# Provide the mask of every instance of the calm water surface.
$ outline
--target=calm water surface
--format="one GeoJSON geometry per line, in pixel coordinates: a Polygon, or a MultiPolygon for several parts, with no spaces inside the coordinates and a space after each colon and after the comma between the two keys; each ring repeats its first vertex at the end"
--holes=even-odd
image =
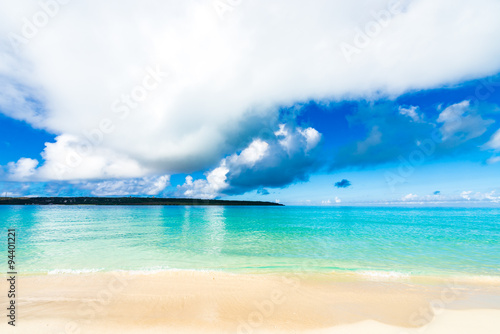
{"type": "Polygon", "coordinates": [[[265,207],[177,207],[145,206],[0,206],[1,247],[7,260],[7,228],[15,228],[17,233],[17,254],[18,270],[25,273],[86,271],[194,269],[223,270],[235,272],[273,270],[381,272],[393,272],[412,275],[475,275],[500,276],[500,209],[400,208],[265,207]]]}

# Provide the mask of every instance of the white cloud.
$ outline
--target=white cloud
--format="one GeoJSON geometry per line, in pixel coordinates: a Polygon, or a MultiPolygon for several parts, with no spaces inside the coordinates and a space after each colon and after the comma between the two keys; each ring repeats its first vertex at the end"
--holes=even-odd
{"type": "Polygon", "coordinates": [[[0,197],[19,197],[22,195],[19,193],[9,192],[5,191],[7,192],[2,192],[0,195],[0,197]]]}
{"type": "Polygon", "coordinates": [[[419,108],[415,106],[408,107],[410,108],[399,107],[399,112],[400,114],[411,118],[414,122],[418,122],[422,121],[421,115],[417,112],[419,108]]]}
{"type": "Polygon", "coordinates": [[[245,149],[238,155],[233,155],[230,159],[231,163],[235,164],[244,165],[250,167],[252,167],[265,156],[269,148],[269,144],[259,139],[254,141],[245,149]]]}
{"type": "Polygon", "coordinates": [[[419,196],[414,194],[410,194],[412,193],[405,195],[402,199],[402,201],[413,201],[419,198],[419,196]]]}
{"type": "Polygon", "coordinates": [[[491,191],[491,192],[484,194],[479,195],[484,197],[480,198],[481,199],[486,199],[491,201],[495,203],[500,203],[500,195],[496,195],[496,191],[491,191]]]}
{"type": "Polygon", "coordinates": [[[500,128],[491,138],[485,146],[488,148],[494,149],[496,150],[500,150],[500,128]]]}
{"type": "MultiPolygon", "coordinates": [[[[466,202],[479,203],[500,203],[500,195],[496,195],[496,189],[488,192],[483,192],[463,191],[458,194],[449,194],[445,195],[441,194],[435,195],[425,195],[421,196],[413,194],[409,194],[401,198],[400,202],[408,203],[410,204],[414,203],[423,204],[431,204],[462,203],[466,202]]],[[[392,203],[399,203],[397,201],[392,203]]]]}
{"type": "Polygon", "coordinates": [[[494,156],[492,157],[487,160],[487,164],[494,164],[498,162],[500,162],[500,157],[498,156],[494,156]]]}
{"type": "Polygon", "coordinates": [[[441,112],[437,120],[439,123],[443,123],[440,129],[444,140],[453,140],[459,142],[463,142],[480,136],[485,133],[489,125],[495,122],[492,120],[485,120],[479,115],[472,114],[470,108],[470,101],[464,101],[459,103],[451,105],[441,112]]]}
{"type": "Polygon", "coordinates": [[[110,180],[99,182],[89,182],[81,184],[77,184],[78,187],[84,189],[92,189],[91,193],[96,196],[116,196],[139,195],[157,195],[166,188],[169,184],[170,177],[167,175],[156,177],[146,177],[138,179],[110,180]]]}
{"type": "Polygon", "coordinates": [[[279,130],[274,132],[275,136],[279,138],[280,138],[279,141],[280,145],[288,151],[292,148],[293,144],[291,140],[292,140],[292,138],[289,134],[288,130],[286,128],[286,124],[279,124],[279,130]]]}
{"type": "Polygon", "coordinates": [[[459,195],[464,199],[468,201],[487,201],[495,203],[500,203],[500,195],[496,195],[496,191],[495,190],[488,192],[484,193],[482,192],[464,191],[459,195]]]}
{"type": "MultiPolygon", "coordinates": [[[[221,20],[210,1],[201,2],[196,0],[142,2],[133,0],[73,1],[59,8],[59,12],[25,44],[20,46],[20,53],[15,55],[8,43],[13,34],[22,34],[23,26],[41,9],[38,0],[16,2],[1,0],[0,17],[0,111],[58,135],[57,142],[48,145],[43,154],[45,161],[32,178],[70,180],[149,176],[201,170],[215,165],[224,157],[240,151],[257,137],[261,127],[254,125],[255,131],[246,130],[250,118],[267,119],[275,117],[279,106],[309,100],[372,98],[382,95],[394,96],[412,90],[431,88],[497,73],[500,69],[500,45],[495,43],[500,27],[500,3],[495,0],[419,0],[402,2],[402,12],[394,17],[388,26],[362,50],[353,63],[348,64],[339,46],[352,41],[358,28],[373,20],[370,13],[387,9],[387,0],[328,1],[277,0],[271,6],[264,0],[246,1],[236,7],[225,20],[221,20]],[[127,107],[121,100],[143,84],[150,66],[171,73],[135,107],[127,107]],[[77,149],[87,146],[89,139],[98,143],[77,168],[71,168],[61,177],[60,168],[77,149]]],[[[312,130],[304,129],[309,148],[317,145],[318,135],[312,130]]],[[[282,145],[294,146],[287,143],[286,134],[282,145]]]]}
{"type": "Polygon", "coordinates": [[[307,147],[306,145],[306,151],[308,151],[312,149],[317,146],[321,139],[321,135],[316,129],[309,127],[310,128],[302,129],[298,129],[299,133],[305,137],[303,138],[306,138],[307,147]]]}
{"type": "Polygon", "coordinates": [[[226,189],[229,185],[226,181],[229,170],[224,165],[213,170],[206,175],[206,180],[201,179],[193,181],[192,176],[187,176],[184,184],[177,187],[177,194],[183,196],[193,198],[212,199],[220,195],[221,192],[226,189]]]}
{"type": "Polygon", "coordinates": [[[56,138],[56,143],[46,143],[46,147],[41,156],[46,160],[44,165],[38,168],[36,178],[42,180],[48,180],[52,179],[63,180],[78,180],[108,178],[135,178],[154,173],[153,169],[145,167],[125,154],[119,153],[104,147],[89,145],[85,145],[74,136],[70,135],[61,135],[56,138]]]}
{"type": "Polygon", "coordinates": [[[290,154],[299,146],[301,146],[297,143],[305,139],[306,143],[305,151],[308,151],[316,147],[319,143],[322,137],[320,133],[315,129],[310,127],[305,129],[299,128],[296,129],[296,132],[292,132],[287,128],[286,124],[279,124],[279,130],[274,132],[275,136],[280,139],[279,140],[280,145],[290,154]],[[296,135],[300,133],[300,137],[296,135]]]}
{"type": "Polygon", "coordinates": [[[206,179],[193,180],[191,176],[186,177],[185,183],[177,188],[177,194],[188,197],[207,198],[214,198],[228,191],[236,193],[243,193],[251,189],[285,185],[292,181],[298,176],[307,172],[312,165],[307,153],[317,146],[322,135],[311,127],[303,131],[301,128],[291,129],[284,125],[280,125],[279,130],[274,132],[275,138],[269,138],[267,143],[260,139],[254,139],[241,153],[232,155],[222,159],[217,167],[206,174],[206,179]],[[297,169],[290,169],[290,165],[296,165],[297,169]],[[286,146],[282,142],[286,140],[286,146]]]}
{"type": "Polygon", "coordinates": [[[471,199],[470,194],[473,192],[471,191],[464,191],[459,195],[464,199],[469,200],[471,199]]]}
{"type": "Polygon", "coordinates": [[[235,166],[232,168],[237,168],[246,167],[251,168],[264,157],[270,144],[258,139],[253,142],[239,154],[234,154],[222,160],[219,166],[206,174],[206,180],[201,179],[193,181],[192,176],[187,176],[184,184],[178,187],[177,193],[183,196],[198,198],[206,198],[211,199],[219,196],[222,192],[230,186],[227,180],[227,175],[230,171],[229,166],[235,166]]]}
{"type": "Polygon", "coordinates": [[[18,181],[22,181],[27,179],[34,175],[36,167],[39,163],[36,159],[25,158],[21,158],[16,162],[11,162],[7,165],[9,177],[12,180],[18,181]]]}
{"type": "MultiPolygon", "coordinates": [[[[328,199],[329,200],[325,200],[321,201],[321,204],[324,205],[331,205],[333,203],[332,200],[328,199]]],[[[339,204],[343,201],[338,197],[335,197],[334,202],[335,204],[339,204]]]]}

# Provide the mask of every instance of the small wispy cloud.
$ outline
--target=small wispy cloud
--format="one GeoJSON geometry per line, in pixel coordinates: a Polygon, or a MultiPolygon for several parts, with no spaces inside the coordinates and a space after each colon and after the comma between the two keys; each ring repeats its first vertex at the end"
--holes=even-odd
{"type": "Polygon", "coordinates": [[[463,191],[458,194],[445,195],[441,195],[441,191],[435,191],[433,195],[429,195],[419,196],[419,195],[410,193],[402,197],[399,202],[409,203],[430,204],[458,203],[472,202],[473,203],[500,203],[500,195],[495,191],[497,190],[493,190],[489,192],[483,192],[463,191]]]}
{"type": "Polygon", "coordinates": [[[410,118],[415,122],[419,122],[422,120],[422,116],[418,113],[418,109],[420,109],[416,106],[412,106],[408,108],[405,108],[401,106],[399,108],[399,113],[410,118]]]}
{"type": "Polygon", "coordinates": [[[419,196],[415,194],[410,194],[412,193],[408,194],[401,199],[403,201],[413,201],[417,199],[418,199],[419,196]]]}
{"type": "Polygon", "coordinates": [[[331,205],[335,203],[336,204],[340,204],[342,202],[340,198],[339,197],[335,197],[334,201],[330,200],[332,199],[324,200],[320,203],[323,205],[331,205]]]}
{"type": "Polygon", "coordinates": [[[344,179],[340,181],[335,183],[335,187],[340,188],[347,188],[351,186],[351,182],[349,180],[345,179],[344,179]]]}

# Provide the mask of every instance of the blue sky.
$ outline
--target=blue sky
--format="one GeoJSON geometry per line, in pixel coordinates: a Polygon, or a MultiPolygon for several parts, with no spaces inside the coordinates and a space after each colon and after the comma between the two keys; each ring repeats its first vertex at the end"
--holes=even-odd
{"type": "Polygon", "coordinates": [[[282,17],[257,3],[243,3],[221,16],[221,12],[192,0],[180,5],[162,4],[170,14],[163,18],[155,6],[140,7],[135,1],[67,5],[59,8],[50,25],[38,24],[35,34],[27,35],[25,23],[43,10],[35,1],[6,9],[0,30],[0,105],[0,196],[152,196],[212,198],[276,201],[291,205],[416,205],[439,206],[497,206],[500,202],[500,46],[497,37],[500,27],[494,14],[500,9],[496,1],[458,2],[448,17],[441,16],[446,1],[399,1],[397,10],[383,1],[343,3],[318,0],[312,7],[297,1],[276,3],[291,15],[282,17]],[[465,31],[461,19],[465,14],[469,21],[465,31]],[[335,187],[343,179],[347,187],[335,187]],[[386,13],[386,22],[376,13],[386,13]],[[366,27],[379,27],[374,33],[366,27]],[[300,30],[295,28],[300,15],[300,30]]]}

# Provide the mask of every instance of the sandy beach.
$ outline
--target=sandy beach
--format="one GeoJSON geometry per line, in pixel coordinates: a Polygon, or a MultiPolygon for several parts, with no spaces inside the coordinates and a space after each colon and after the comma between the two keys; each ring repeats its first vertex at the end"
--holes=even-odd
{"type": "MultiPolygon", "coordinates": [[[[238,274],[196,271],[164,271],[155,273],[133,272],[86,273],[79,274],[59,273],[18,277],[16,308],[16,327],[9,326],[6,319],[0,326],[2,333],[247,333],[477,333],[494,333],[500,329],[500,289],[496,281],[449,281],[426,278],[361,277],[347,274],[238,274]]],[[[1,305],[7,305],[8,299],[3,294],[0,298],[1,305]]],[[[6,289],[6,279],[2,279],[2,292],[6,289]]]]}

